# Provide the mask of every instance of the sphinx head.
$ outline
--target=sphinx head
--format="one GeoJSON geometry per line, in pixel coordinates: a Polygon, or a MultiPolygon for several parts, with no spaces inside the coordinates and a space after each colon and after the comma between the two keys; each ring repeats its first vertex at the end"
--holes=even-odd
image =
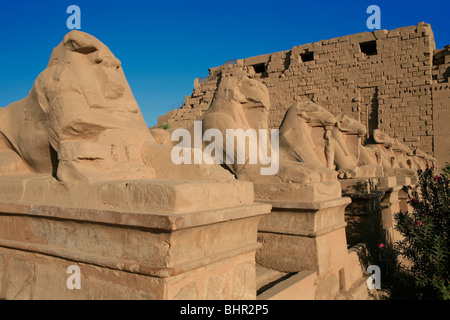
{"type": "Polygon", "coordinates": [[[81,31],[73,30],[66,35],[63,40],[53,51],[48,67],[55,65],[63,65],[71,69],[78,78],[82,91],[90,108],[104,109],[108,109],[112,108],[127,112],[137,113],[139,108],[134,98],[123,71],[121,63],[103,43],[94,37],[81,31]]]}
{"type": "Polygon", "coordinates": [[[366,135],[367,131],[365,126],[360,122],[350,117],[343,114],[339,114],[341,115],[337,116],[337,121],[336,125],[341,132],[343,132],[351,134],[356,134],[360,136],[361,137],[366,135]]]}
{"type": "Polygon", "coordinates": [[[305,121],[313,127],[318,126],[328,126],[336,124],[336,118],[329,112],[325,108],[311,101],[302,101],[296,103],[290,107],[289,112],[294,112],[296,115],[298,117],[305,121]]]}
{"type": "Polygon", "coordinates": [[[270,105],[269,91],[265,85],[261,82],[250,78],[247,75],[241,74],[231,76],[222,78],[219,84],[210,108],[209,112],[221,112],[229,114],[239,122],[243,119],[247,122],[250,128],[256,129],[268,127],[268,120],[270,105]]]}
{"type": "Polygon", "coordinates": [[[376,144],[380,144],[386,147],[390,147],[389,148],[395,145],[395,140],[388,135],[383,132],[379,129],[375,129],[372,134],[374,141],[376,144]]]}

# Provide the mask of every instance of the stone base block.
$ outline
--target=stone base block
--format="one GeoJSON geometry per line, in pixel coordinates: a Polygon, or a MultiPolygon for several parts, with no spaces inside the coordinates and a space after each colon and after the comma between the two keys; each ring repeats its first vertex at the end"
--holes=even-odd
{"type": "Polygon", "coordinates": [[[395,229],[395,214],[401,211],[400,206],[401,202],[399,198],[399,193],[402,189],[402,186],[396,186],[392,187],[384,188],[385,194],[381,201],[382,213],[382,225],[385,229],[387,231],[387,235],[390,240],[394,242],[399,240],[399,233],[395,229]]]}
{"type": "Polygon", "coordinates": [[[371,222],[374,214],[378,214],[381,209],[380,202],[385,192],[378,190],[379,180],[378,178],[361,178],[359,179],[351,179],[341,180],[342,190],[344,196],[350,197],[353,201],[346,208],[345,212],[347,225],[346,229],[347,235],[347,241],[350,247],[364,240],[371,236],[372,229],[371,222]]]}
{"type": "Polygon", "coordinates": [[[360,278],[364,276],[364,273],[370,263],[366,258],[366,262],[363,258],[369,256],[365,244],[359,244],[351,247],[348,251],[348,263],[346,271],[347,282],[350,284],[357,282],[360,278]]]}
{"type": "Polygon", "coordinates": [[[65,208],[23,205],[0,204],[0,296],[9,299],[256,299],[255,251],[261,246],[257,241],[257,229],[261,216],[270,211],[270,205],[256,204],[230,208],[181,214],[127,212],[74,208],[65,208]],[[66,283],[70,275],[65,272],[71,264],[80,267],[81,289],[70,290],[66,283]]]}
{"type": "Polygon", "coordinates": [[[291,276],[285,280],[278,283],[269,289],[265,291],[256,298],[259,300],[315,300],[315,294],[317,287],[317,273],[310,271],[303,271],[291,276]]]}
{"type": "Polygon", "coordinates": [[[340,179],[339,181],[341,185],[343,195],[344,194],[369,194],[377,191],[380,183],[380,178],[355,178],[353,179],[340,179]]]}
{"type": "Polygon", "coordinates": [[[94,183],[69,183],[59,181],[50,176],[34,174],[24,175],[2,176],[0,186],[0,203],[21,203],[73,207],[140,212],[152,212],[181,213],[195,212],[201,210],[211,210],[234,207],[249,204],[253,204],[254,200],[253,184],[251,182],[234,180],[226,183],[209,181],[189,181],[140,179],[119,181],[106,181],[94,183]]]}
{"type": "Polygon", "coordinates": [[[350,198],[340,198],[340,199],[315,203],[308,203],[272,201],[266,201],[273,206],[272,212],[261,220],[258,230],[258,240],[263,246],[257,251],[256,258],[258,263],[267,268],[283,272],[315,271],[320,274],[330,269],[339,269],[344,266],[347,248],[344,215],[345,208],[350,202],[350,198]]]}
{"type": "Polygon", "coordinates": [[[261,201],[269,200],[274,200],[288,202],[295,198],[295,202],[316,203],[329,200],[330,199],[336,199],[341,197],[341,186],[339,181],[331,181],[327,182],[301,184],[297,183],[262,183],[264,184],[254,183],[255,197],[261,201]]]}
{"type": "Polygon", "coordinates": [[[6,280],[0,292],[0,298],[11,300],[105,300],[166,300],[231,299],[235,300],[246,299],[255,299],[255,268],[254,251],[228,258],[172,277],[162,278],[112,269],[24,251],[0,248],[0,275],[6,280]],[[66,272],[68,267],[74,265],[79,266],[81,289],[69,289],[66,284],[71,275],[66,272]]]}

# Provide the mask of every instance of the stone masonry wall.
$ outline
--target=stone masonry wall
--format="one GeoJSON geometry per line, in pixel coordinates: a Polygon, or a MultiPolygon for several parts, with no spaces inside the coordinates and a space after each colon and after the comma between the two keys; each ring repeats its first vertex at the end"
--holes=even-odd
{"type": "Polygon", "coordinates": [[[434,113],[433,112],[434,138],[434,155],[438,162],[440,168],[447,162],[450,162],[450,132],[449,128],[450,120],[450,87],[448,82],[446,83],[442,83],[434,84],[432,92],[434,113]]]}
{"type": "MultiPolygon", "coordinates": [[[[445,139],[447,132],[444,127],[439,127],[437,132],[432,122],[439,116],[432,113],[439,108],[440,115],[448,114],[449,98],[446,89],[433,90],[433,84],[448,82],[450,59],[448,47],[436,51],[433,33],[430,24],[420,23],[416,26],[403,27],[389,31],[381,30],[350,35],[298,46],[289,50],[239,60],[245,65],[254,67],[256,75],[269,89],[272,107],[270,111],[269,124],[273,129],[279,126],[287,109],[297,100],[309,99],[325,107],[334,115],[344,113],[362,122],[368,129],[368,134],[377,128],[411,147],[433,154],[440,140],[445,139]],[[432,99],[436,99],[436,108],[432,99]]],[[[210,68],[210,76],[206,79],[195,79],[193,95],[186,97],[183,107],[159,118],[158,123],[168,122],[172,128],[190,125],[204,113],[212,100],[219,79],[218,75],[222,67],[210,68]]],[[[439,153],[439,163],[450,161],[450,152],[439,153]]]]}

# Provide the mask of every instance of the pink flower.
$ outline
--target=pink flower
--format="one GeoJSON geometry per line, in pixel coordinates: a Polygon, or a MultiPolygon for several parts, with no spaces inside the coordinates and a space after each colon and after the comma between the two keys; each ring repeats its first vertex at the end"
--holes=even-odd
{"type": "Polygon", "coordinates": [[[382,248],[385,247],[383,243],[379,243],[381,244],[378,244],[378,248],[382,248]]]}
{"type": "Polygon", "coordinates": [[[421,220],[418,220],[418,225],[421,226],[422,226],[422,224],[421,220]]]}
{"type": "Polygon", "coordinates": [[[433,179],[433,181],[436,181],[440,179],[440,178],[437,174],[433,179]]]}

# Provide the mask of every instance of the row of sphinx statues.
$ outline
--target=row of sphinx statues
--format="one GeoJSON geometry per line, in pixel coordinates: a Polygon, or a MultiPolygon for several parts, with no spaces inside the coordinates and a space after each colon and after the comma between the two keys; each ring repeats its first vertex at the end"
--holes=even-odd
{"type": "MultiPolygon", "coordinates": [[[[87,183],[110,180],[143,179],[231,180],[236,178],[262,182],[295,183],[333,181],[339,178],[349,178],[400,175],[414,175],[418,169],[435,162],[434,158],[418,150],[414,150],[376,129],[369,143],[365,143],[366,128],[360,122],[345,115],[335,116],[324,108],[310,101],[300,101],[289,107],[279,128],[279,143],[280,167],[277,174],[272,176],[260,176],[257,165],[242,164],[202,165],[174,165],[170,157],[174,142],[170,140],[171,130],[148,128],[126,79],[120,62],[104,44],[91,35],[75,30],[67,34],[62,41],[53,51],[47,67],[37,78],[28,96],[0,110],[0,175],[36,174],[51,175],[61,182],[74,181],[87,183]]],[[[204,131],[213,128],[223,131],[227,129],[269,129],[270,97],[267,87],[261,82],[252,78],[252,69],[239,65],[226,65],[210,107],[200,119],[204,131]]]]}
{"type": "MultiPolygon", "coordinates": [[[[335,176],[341,179],[392,176],[416,176],[418,169],[423,169],[428,165],[436,165],[436,159],[418,149],[412,149],[378,129],[367,139],[367,129],[361,122],[343,114],[335,116],[323,107],[311,101],[298,101],[288,108],[279,127],[279,152],[280,170],[276,176],[280,182],[325,181],[333,180],[335,176]]],[[[225,72],[223,72],[213,99],[209,108],[200,119],[203,132],[214,127],[224,133],[226,129],[269,129],[268,121],[270,113],[270,99],[267,87],[261,82],[252,78],[252,68],[238,65],[224,65],[225,72]]],[[[255,181],[268,178],[259,177],[256,168],[247,162],[243,165],[236,164],[236,158],[232,165],[224,164],[236,177],[255,181]]],[[[171,130],[151,129],[156,141],[161,144],[174,145],[170,138],[171,130]]],[[[225,142],[221,152],[226,152],[225,142]]],[[[186,128],[193,133],[193,127],[186,128]]],[[[234,156],[239,152],[235,149],[234,156]]]]}

